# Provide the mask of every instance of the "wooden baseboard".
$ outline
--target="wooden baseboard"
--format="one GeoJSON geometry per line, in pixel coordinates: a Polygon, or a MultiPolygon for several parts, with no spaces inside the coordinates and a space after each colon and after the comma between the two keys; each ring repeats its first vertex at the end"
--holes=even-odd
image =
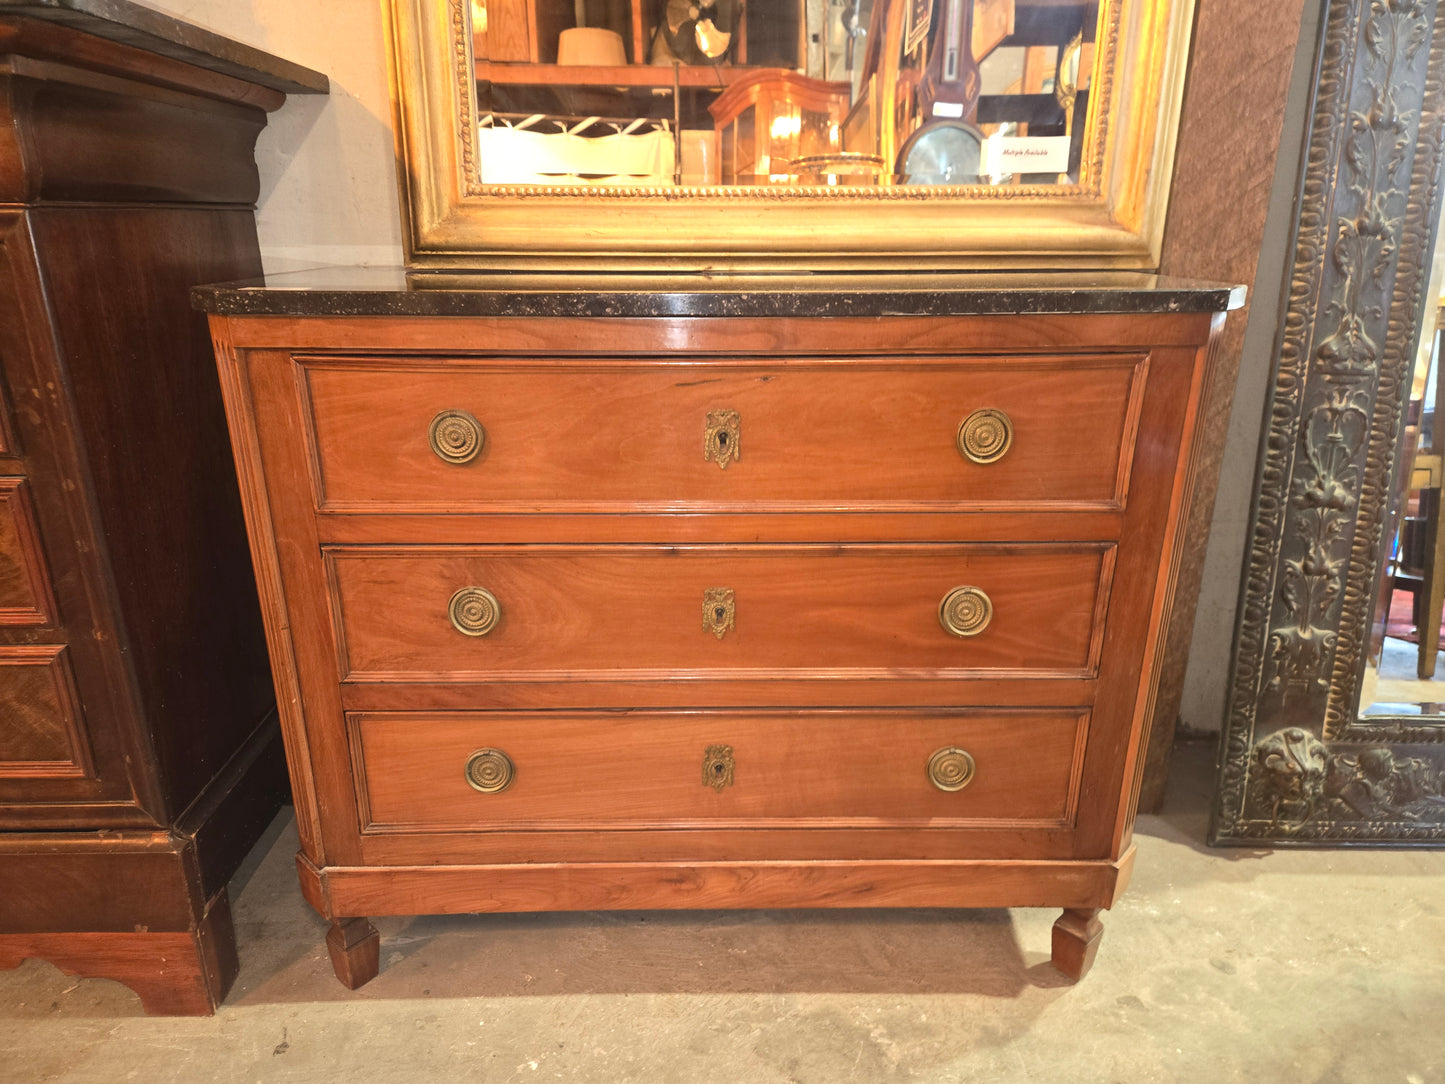
{"type": "Polygon", "coordinates": [[[138,994],[148,1015],[210,1016],[221,1002],[239,970],[228,898],[224,891],[211,903],[193,931],[159,932],[102,932],[0,933],[0,969],[11,969],[32,957],[45,960],[69,975],[117,980],[138,994]]]}
{"type": "Polygon", "coordinates": [[[400,914],[590,910],[673,909],[935,907],[958,908],[1031,906],[1073,908],[1106,908],[1112,905],[1132,863],[1132,849],[1118,861],[880,861],[530,864],[464,867],[312,867],[303,855],[297,855],[304,895],[326,918],[400,914]]]}
{"type": "Polygon", "coordinates": [[[226,882],[278,812],[285,793],[279,732],[274,714],[262,723],[171,831],[110,833],[50,832],[0,834],[0,968],[13,967],[31,956],[45,959],[70,974],[117,979],[136,990],[149,1014],[211,1014],[226,994],[239,968],[226,882]]]}

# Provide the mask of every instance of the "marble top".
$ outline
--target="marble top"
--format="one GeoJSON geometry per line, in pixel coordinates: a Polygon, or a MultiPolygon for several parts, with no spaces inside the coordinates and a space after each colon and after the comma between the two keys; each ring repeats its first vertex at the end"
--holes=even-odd
{"type": "Polygon", "coordinates": [[[224,37],[129,0],[0,0],[0,15],[26,16],[55,23],[289,94],[328,93],[329,85],[326,75],[224,37]]]}
{"type": "Polygon", "coordinates": [[[230,315],[459,316],[812,316],[963,315],[971,314],[1223,312],[1243,305],[1244,287],[1181,280],[1134,272],[745,275],[672,274],[573,274],[562,276],[473,272],[409,272],[399,268],[321,268],[266,276],[256,280],[196,287],[192,295],[197,309],[230,315]]]}

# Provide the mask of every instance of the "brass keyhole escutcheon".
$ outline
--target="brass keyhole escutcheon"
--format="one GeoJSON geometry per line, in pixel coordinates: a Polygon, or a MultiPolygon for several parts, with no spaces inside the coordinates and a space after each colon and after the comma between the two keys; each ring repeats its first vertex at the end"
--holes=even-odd
{"type": "Polygon", "coordinates": [[[951,634],[960,637],[968,637],[980,634],[990,623],[993,613],[993,607],[990,598],[982,589],[971,586],[959,586],[950,591],[943,599],[939,608],[939,620],[942,627],[951,634]]]}
{"type": "Polygon", "coordinates": [[[470,586],[458,590],[450,599],[448,610],[451,623],[456,630],[468,636],[480,637],[486,635],[493,630],[500,618],[500,604],[494,595],[484,587],[470,586]]]}
{"type": "Polygon", "coordinates": [[[734,783],[734,763],[733,750],[730,745],[713,745],[706,748],[703,760],[702,773],[702,782],[719,792],[734,783]]]}
{"type": "Polygon", "coordinates": [[[740,460],[740,416],[738,411],[730,409],[709,411],[706,417],[704,439],[705,462],[715,462],[724,470],[731,462],[740,460]]]}
{"type": "Polygon", "coordinates": [[[973,463],[984,465],[998,461],[1007,453],[1011,445],[1013,434],[1012,422],[1008,414],[998,409],[987,408],[973,411],[961,422],[955,439],[960,454],[973,463]]]}
{"type": "Polygon", "coordinates": [[[703,628],[705,632],[711,632],[720,640],[735,626],[735,597],[733,589],[722,587],[705,588],[703,604],[703,628]]]}
{"type": "Polygon", "coordinates": [[[482,452],[486,438],[485,430],[474,416],[462,410],[447,410],[437,414],[430,424],[428,436],[431,449],[440,458],[446,462],[459,465],[469,463],[482,452]]]}
{"type": "Polygon", "coordinates": [[[481,793],[498,793],[510,786],[515,776],[515,769],[511,760],[503,751],[493,748],[483,748],[472,753],[465,763],[464,776],[469,786],[481,793]]]}
{"type": "Polygon", "coordinates": [[[965,750],[955,747],[945,747],[935,751],[930,757],[927,763],[927,774],[931,783],[942,791],[951,792],[960,791],[971,783],[976,773],[976,764],[973,757],[965,750]]]}

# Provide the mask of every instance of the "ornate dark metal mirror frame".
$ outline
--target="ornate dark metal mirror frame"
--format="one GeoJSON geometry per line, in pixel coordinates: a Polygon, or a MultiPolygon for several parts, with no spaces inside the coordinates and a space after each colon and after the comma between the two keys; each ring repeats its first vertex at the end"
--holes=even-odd
{"type": "Polygon", "coordinates": [[[1217,843],[1445,843],[1445,719],[1360,718],[1357,711],[1377,575],[1384,556],[1386,523],[1439,211],[1445,33],[1435,0],[1327,0],[1290,273],[1259,466],[1211,840],[1217,843]]]}

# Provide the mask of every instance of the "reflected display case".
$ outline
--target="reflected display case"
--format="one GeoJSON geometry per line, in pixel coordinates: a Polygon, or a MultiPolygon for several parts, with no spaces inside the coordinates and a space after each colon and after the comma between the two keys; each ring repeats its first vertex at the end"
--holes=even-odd
{"type": "Polygon", "coordinates": [[[1191,0],[388,0],[391,61],[410,265],[417,268],[482,266],[542,271],[591,270],[817,270],[1000,267],[1152,267],[1157,263],[1187,52],[1191,0]]]}

